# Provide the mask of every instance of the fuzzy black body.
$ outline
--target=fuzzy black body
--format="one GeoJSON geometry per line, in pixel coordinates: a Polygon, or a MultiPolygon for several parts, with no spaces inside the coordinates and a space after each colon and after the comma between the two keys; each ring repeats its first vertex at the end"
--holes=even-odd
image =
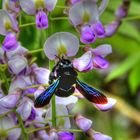
{"type": "Polygon", "coordinates": [[[74,85],[76,82],[77,77],[77,73],[74,69],[71,62],[70,61],[66,59],[62,59],[62,60],[58,62],[56,66],[55,65],[54,69],[50,75],[50,83],[52,83],[54,79],[55,79],[59,78],[59,82],[60,81],[57,88],[55,92],[56,95],[62,97],[67,97],[74,93],[75,87],[74,89],[74,85]]]}
{"type": "Polygon", "coordinates": [[[51,72],[49,78],[49,82],[50,86],[42,93],[36,98],[35,103],[34,102],[35,107],[42,107],[46,105],[50,102],[52,96],[55,94],[58,96],[63,97],[67,97],[74,93],[75,88],[77,88],[84,97],[91,102],[99,104],[103,104],[107,103],[107,98],[98,90],[94,88],[83,82],[77,78],[77,73],[73,67],[73,66],[70,60],[62,58],[59,61],[54,67],[51,72]]]}

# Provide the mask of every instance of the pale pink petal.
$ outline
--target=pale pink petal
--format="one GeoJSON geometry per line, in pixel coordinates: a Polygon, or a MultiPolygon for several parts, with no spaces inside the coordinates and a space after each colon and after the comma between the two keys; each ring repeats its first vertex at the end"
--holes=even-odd
{"type": "Polygon", "coordinates": [[[75,67],[78,71],[83,72],[81,71],[85,72],[83,71],[88,71],[92,69],[93,67],[92,56],[92,52],[90,51],[88,51],[85,53],[79,58],[74,59],[72,63],[73,63],[74,69],[75,67]]]}
{"type": "Polygon", "coordinates": [[[93,54],[95,55],[104,57],[107,56],[107,55],[112,53],[112,49],[111,45],[107,44],[102,44],[104,45],[99,45],[97,48],[93,49],[92,50],[93,54]]]}
{"type": "Polygon", "coordinates": [[[95,104],[95,105],[99,110],[103,111],[107,111],[113,108],[117,101],[115,99],[111,98],[106,98],[108,99],[108,103],[106,104],[95,104]]]}

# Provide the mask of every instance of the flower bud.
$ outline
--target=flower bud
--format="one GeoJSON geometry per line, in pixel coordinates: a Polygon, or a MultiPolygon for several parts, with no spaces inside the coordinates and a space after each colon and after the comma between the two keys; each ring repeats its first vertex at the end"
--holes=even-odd
{"type": "Polygon", "coordinates": [[[75,116],[75,122],[78,127],[85,132],[90,129],[92,125],[92,121],[86,118],[79,114],[75,116]]]}

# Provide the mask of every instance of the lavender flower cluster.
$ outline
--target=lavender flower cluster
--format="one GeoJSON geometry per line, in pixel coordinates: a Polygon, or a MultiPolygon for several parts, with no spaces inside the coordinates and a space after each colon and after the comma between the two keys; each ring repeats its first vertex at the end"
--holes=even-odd
{"type": "MultiPolygon", "coordinates": [[[[56,119],[56,128],[53,127],[51,122],[52,112],[52,105],[50,104],[45,108],[35,108],[33,101],[36,98],[46,89],[43,87],[48,85],[50,70],[46,68],[38,67],[38,65],[31,60],[33,60],[29,50],[22,46],[18,39],[18,35],[20,32],[18,20],[21,10],[23,10],[26,14],[35,16],[36,29],[47,29],[49,26],[49,20],[48,16],[51,11],[53,11],[57,3],[57,0],[7,0],[3,0],[2,7],[0,11],[0,34],[5,36],[0,49],[0,67],[3,76],[6,68],[8,70],[7,79],[1,79],[0,96],[0,138],[11,140],[18,140],[23,136],[24,139],[60,140],[75,140],[74,133],[70,132],[71,128],[71,122],[69,117],[61,117],[56,119]],[[6,93],[4,90],[9,82],[10,79],[10,84],[6,93]]],[[[102,44],[93,49],[90,44],[94,43],[97,38],[105,38],[113,35],[121,23],[122,18],[127,17],[129,1],[124,0],[122,4],[118,9],[116,13],[116,20],[109,24],[104,26],[100,19],[100,15],[104,12],[109,0],[102,0],[100,6],[98,6],[98,0],[66,0],[66,8],[64,11],[72,25],[80,35],[80,41],[84,44],[89,44],[83,47],[84,53],[81,57],[72,59],[73,67],[80,72],[87,72],[96,69],[104,69],[108,67],[110,63],[104,58],[113,51],[110,44],[102,44]]],[[[78,53],[80,44],[78,38],[70,32],[58,32],[47,38],[47,39],[44,45],[44,51],[49,60],[57,61],[56,56],[63,57],[61,56],[70,57],[74,56],[78,53]]],[[[98,140],[111,140],[111,137],[95,131],[92,127],[92,121],[79,114],[74,115],[74,120],[77,127],[91,139],[98,140]]],[[[74,95],[65,98],[57,97],[56,95],[56,112],[57,116],[69,116],[77,101],[84,97],[76,90],[74,95]]],[[[97,108],[102,111],[110,110],[115,104],[116,100],[108,97],[108,104],[92,104],[97,108]]]]}

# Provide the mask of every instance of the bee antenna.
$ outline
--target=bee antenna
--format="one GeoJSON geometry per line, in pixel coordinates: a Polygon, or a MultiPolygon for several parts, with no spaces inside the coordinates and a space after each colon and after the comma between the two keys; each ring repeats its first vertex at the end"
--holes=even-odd
{"type": "Polygon", "coordinates": [[[60,62],[61,58],[58,56],[56,54],[55,57],[59,59],[60,62]]]}

